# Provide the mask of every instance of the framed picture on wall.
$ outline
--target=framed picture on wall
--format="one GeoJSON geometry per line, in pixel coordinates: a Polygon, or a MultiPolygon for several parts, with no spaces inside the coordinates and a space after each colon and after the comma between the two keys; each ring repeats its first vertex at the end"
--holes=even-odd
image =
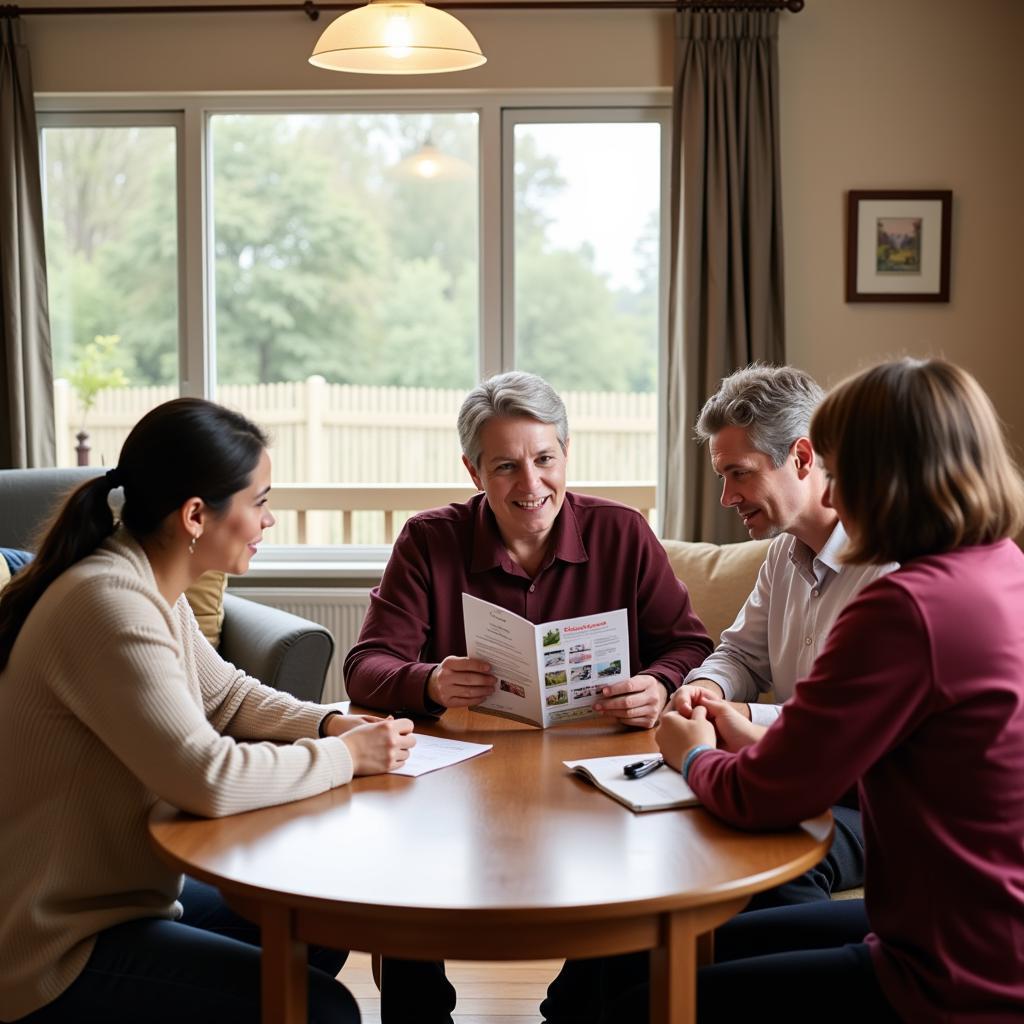
{"type": "Polygon", "coordinates": [[[846,302],[949,302],[952,191],[912,191],[850,191],[848,195],[847,224],[846,302]]]}

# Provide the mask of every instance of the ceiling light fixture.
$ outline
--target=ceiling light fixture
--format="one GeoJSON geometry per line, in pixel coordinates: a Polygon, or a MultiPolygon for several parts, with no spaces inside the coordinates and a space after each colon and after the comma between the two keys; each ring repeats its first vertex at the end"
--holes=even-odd
{"type": "Polygon", "coordinates": [[[484,64],[486,59],[472,33],[452,15],[426,5],[424,0],[371,0],[366,6],[347,12],[336,19],[321,35],[308,62],[325,69],[372,74],[430,74],[469,69],[484,64]]]}

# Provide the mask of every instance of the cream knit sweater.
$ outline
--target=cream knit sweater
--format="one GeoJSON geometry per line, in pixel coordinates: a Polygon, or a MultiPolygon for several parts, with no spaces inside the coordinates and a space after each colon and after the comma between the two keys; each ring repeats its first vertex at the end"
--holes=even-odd
{"type": "Polygon", "coordinates": [[[268,688],[222,660],[201,635],[184,596],[171,608],[161,596],[143,549],[121,530],[51,585],[27,618],[0,679],[0,1020],[13,1020],[55,999],[81,973],[99,931],[136,917],[180,917],[181,877],[162,864],[149,845],[146,818],[158,798],[199,816],[222,816],[310,796],[351,781],[352,765],[347,747],[339,738],[315,738],[326,709],[268,688]]]}

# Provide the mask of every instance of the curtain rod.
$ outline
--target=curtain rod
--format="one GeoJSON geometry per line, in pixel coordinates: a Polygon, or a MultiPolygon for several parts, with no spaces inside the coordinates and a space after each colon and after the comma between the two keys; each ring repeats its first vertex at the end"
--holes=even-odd
{"type": "MultiPolygon", "coordinates": [[[[433,6],[446,9],[547,10],[653,9],[662,10],[784,10],[797,14],[805,7],[803,0],[678,0],[441,0],[433,6]]],[[[316,2],[305,0],[305,3],[223,4],[105,6],[74,7],[66,6],[22,7],[16,4],[0,5],[0,18],[41,15],[183,14],[218,13],[290,12],[303,13],[312,21],[318,20],[320,12],[348,11],[364,6],[360,3],[316,2]]]]}

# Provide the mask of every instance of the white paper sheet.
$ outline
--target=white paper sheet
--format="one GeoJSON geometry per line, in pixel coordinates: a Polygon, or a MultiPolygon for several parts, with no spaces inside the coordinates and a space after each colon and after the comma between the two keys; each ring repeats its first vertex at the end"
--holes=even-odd
{"type": "Polygon", "coordinates": [[[436,737],[416,733],[417,741],[404,765],[397,769],[392,770],[391,774],[415,777],[462,762],[492,749],[492,744],[479,744],[436,737]]]}

